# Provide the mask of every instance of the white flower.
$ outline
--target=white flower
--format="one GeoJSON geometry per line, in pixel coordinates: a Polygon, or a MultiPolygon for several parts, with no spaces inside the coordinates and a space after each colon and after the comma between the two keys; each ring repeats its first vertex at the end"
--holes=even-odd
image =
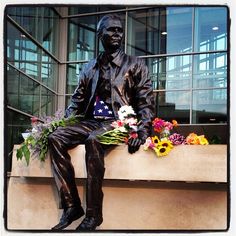
{"type": "Polygon", "coordinates": [[[32,133],[37,133],[37,129],[34,127],[33,126],[32,133]]]}
{"type": "Polygon", "coordinates": [[[125,105],[121,107],[118,112],[119,118],[120,120],[124,120],[126,118],[130,115],[136,115],[136,114],[133,109],[132,106],[125,105]]]}

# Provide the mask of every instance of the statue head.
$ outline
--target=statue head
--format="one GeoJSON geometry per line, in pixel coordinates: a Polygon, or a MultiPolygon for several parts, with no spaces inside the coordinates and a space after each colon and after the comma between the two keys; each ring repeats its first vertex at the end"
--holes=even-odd
{"type": "Polygon", "coordinates": [[[120,17],[118,15],[114,14],[110,14],[102,17],[98,23],[97,30],[97,34],[102,43],[103,46],[105,51],[110,52],[112,53],[121,47],[121,45],[123,37],[123,29],[120,17]]]}

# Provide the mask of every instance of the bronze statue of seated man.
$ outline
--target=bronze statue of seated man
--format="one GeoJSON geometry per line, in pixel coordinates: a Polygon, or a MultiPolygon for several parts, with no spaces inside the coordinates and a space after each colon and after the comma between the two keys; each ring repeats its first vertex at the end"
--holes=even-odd
{"type": "Polygon", "coordinates": [[[109,145],[103,145],[98,140],[96,136],[112,129],[111,123],[118,118],[118,111],[121,106],[126,105],[132,106],[136,113],[139,120],[138,131],[137,130],[138,137],[130,137],[128,141],[128,152],[132,154],[136,152],[150,134],[151,125],[151,121],[153,117],[154,103],[151,79],[148,78],[148,69],[144,62],[139,58],[125,54],[121,49],[123,34],[123,30],[121,20],[118,15],[104,15],[98,23],[97,32],[98,36],[102,43],[104,50],[97,58],[90,61],[84,66],[80,74],[79,83],[72,97],[70,106],[66,110],[66,117],[72,115],[76,115],[81,118],[79,122],[70,126],[60,127],[49,136],[49,148],[51,156],[52,169],[59,195],[61,206],[64,210],[59,223],[51,229],[54,230],[60,230],[65,228],[73,222],[81,217],[85,214],[85,217],[76,230],[95,230],[103,221],[102,209],[103,199],[102,184],[105,170],[104,165],[104,158],[105,152],[109,145]],[[67,151],[80,144],[84,144],[86,151],[86,167],[87,171],[86,190],[86,211],[83,210],[76,186],[74,173],[74,169],[71,163],[70,157],[67,151]],[[103,104],[103,109],[96,108],[98,103],[103,104]]]}

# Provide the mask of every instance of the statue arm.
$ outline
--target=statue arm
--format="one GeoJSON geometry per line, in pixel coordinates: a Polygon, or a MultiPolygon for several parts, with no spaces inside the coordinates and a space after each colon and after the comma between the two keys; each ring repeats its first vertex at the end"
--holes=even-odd
{"type": "Polygon", "coordinates": [[[140,77],[136,89],[136,100],[135,98],[137,116],[140,121],[140,123],[138,127],[138,132],[139,138],[143,140],[141,141],[144,143],[147,137],[151,135],[152,120],[154,116],[154,98],[152,84],[151,80],[148,75],[148,69],[147,67],[142,60],[140,67],[140,70],[138,76],[140,77]]]}
{"type": "Polygon", "coordinates": [[[85,103],[84,105],[85,98],[85,94],[86,88],[85,83],[86,85],[85,80],[86,76],[85,75],[84,70],[82,70],[79,77],[79,83],[74,92],[72,96],[70,105],[67,108],[65,112],[65,117],[68,117],[72,115],[76,115],[80,116],[84,109],[85,103]]]}

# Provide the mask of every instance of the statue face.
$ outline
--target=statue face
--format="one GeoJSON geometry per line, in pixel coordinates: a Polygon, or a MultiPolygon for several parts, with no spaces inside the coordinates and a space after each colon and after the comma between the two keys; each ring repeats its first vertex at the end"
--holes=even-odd
{"type": "Polygon", "coordinates": [[[100,39],[102,43],[105,50],[105,51],[109,51],[111,52],[116,50],[120,48],[123,37],[123,30],[122,25],[120,21],[116,19],[107,19],[104,24],[103,32],[102,33],[100,37],[100,39]]]}

